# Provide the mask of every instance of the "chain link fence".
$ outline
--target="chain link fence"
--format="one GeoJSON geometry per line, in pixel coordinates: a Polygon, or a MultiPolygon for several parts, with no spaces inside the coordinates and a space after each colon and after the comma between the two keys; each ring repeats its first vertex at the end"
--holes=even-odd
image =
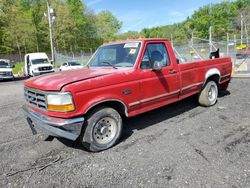
{"type": "Polygon", "coordinates": [[[246,46],[247,42],[246,40],[220,41],[218,42],[214,41],[210,42],[209,40],[202,39],[195,37],[193,37],[188,45],[178,46],[173,46],[176,55],[180,60],[181,63],[184,63],[209,59],[209,56],[211,51],[216,51],[219,47],[220,57],[224,57],[229,56],[232,58],[233,66],[233,75],[237,77],[238,76],[245,76],[249,77],[250,75],[250,46],[246,46]]]}
{"type": "MultiPolygon", "coordinates": [[[[250,77],[250,46],[245,45],[248,41],[244,40],[240,40],[216,41],[211,41],[195,37],[192,37],[188,45],[177,46],[173,46],[176,57],[180,59],[180,63],[184,63],[203,60],[209,59],[210,52],[219,49],[220,57],[225,57],[229,56],[232,58],[233,66],[233,75],[237,77],[238,76],[243,76],[250,77]]],[[[64,63],[68,61],[75,61],[82,64],[82,65],[86,65],[92,55],[92,52],[83,52],[73,53],[75,52],[67,53],[61,53],[55,52],[55,66],[57,69],[64,63]]]]}
{"type": "Polygon", "coordinates": [[[89,60],[92,56],[92,52],[81,52],[76,53],[72,52],[70,53],[64,52],[66,53],[61,53],[55,52],[55,66],[57,70],[63,63],[71,61],[75,61],[83,65],[86,65],[89,60]]]}

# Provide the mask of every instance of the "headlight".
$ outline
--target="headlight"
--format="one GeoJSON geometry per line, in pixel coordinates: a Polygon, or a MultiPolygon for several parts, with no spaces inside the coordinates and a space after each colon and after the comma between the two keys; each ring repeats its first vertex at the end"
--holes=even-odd
{"type": "Polygon", "coordinates": [[[67,112],[75,110],[75,108],[73,102],[72,97],[70,93],[57,93],[55,94],[48,94],[47,97],[47,109],[50,111],[67,112]]]}
{"type": "Polygon", "coordinates": [[[38,68],[34,68],[35,71],[38,71],[38,68]]]}

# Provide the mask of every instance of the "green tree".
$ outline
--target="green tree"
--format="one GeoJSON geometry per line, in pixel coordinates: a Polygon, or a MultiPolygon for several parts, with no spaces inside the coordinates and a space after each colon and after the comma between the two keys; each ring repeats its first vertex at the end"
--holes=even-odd
{"type": "Polygon", "coordinates": [[[33,49],[35,47],[34,34],[34,27],[32,27],[31,15],[29,11],[25,11],[20,3],[15,3],[10,5],[8,10],[5,15],[6,17],[7,22],[6,23],[3,27],[3,41],[5,49],[5,52],[9,53],[13,53],[17,50],[20,56],[20,61],[21,59],[22,51],[25,52],[25,51],[33,49]]]}
{"type": "Polygon", "coordinates": [[[102,39],[105,42],[111,41],[116,39],[116,38],[115,34],[119,31],[122,25],[122,21],[121,23],[111,12],[107,11],[101,11],[101,12],[97,14],[96,22],[98,33],[98,34],[102,39]]]}
{"type": "MultiPolygon", "coordinates": [[[[46,2],[43,0],[33,0],[29,7],[29,11],[31,11],[32,17],[32,23],[35,28],[35,33],[36,47],[36,51],[46,51],[46,52],[50,50],[50,46],[48,42],[49,41],[49,37],[48,24],[47,18],[44,13],[48,13],[47,12],[46,2]]],[[[27,1],[29,0],[25,0],[27,1]]]]}
{"type": "Polygon", "coordinates": [[[117,35],[117,38],[120,39],[124,40],[129,39],[135,39],[140,37],[140,33],[136,31],[130,31],[117,35]]]}
{"type": "Polygon", "coordinates": [[[70,7],[63,3],[59,3],[55,6],[57,18],[56,19],[54,34],[54,38],[56,45],[57,52],[58,51],[68,51],[71,47],[72,49],[72,44],[74,44],[75,39],[75,35],[77,32],[76,28],[77,30],[76,21],[75,23],[72,17],[70,7]]]}

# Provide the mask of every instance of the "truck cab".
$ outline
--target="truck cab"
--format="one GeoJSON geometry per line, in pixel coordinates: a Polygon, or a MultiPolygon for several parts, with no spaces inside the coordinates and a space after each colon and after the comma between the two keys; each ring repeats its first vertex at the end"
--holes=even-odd
{"type": "Polygon", "coordinates": [[[25,72],[26,76],[37,76],[42,74],[54,72],[54,70],[53,66],[50,61],[46,53],[30,53],[25,55],[25,72]]]}

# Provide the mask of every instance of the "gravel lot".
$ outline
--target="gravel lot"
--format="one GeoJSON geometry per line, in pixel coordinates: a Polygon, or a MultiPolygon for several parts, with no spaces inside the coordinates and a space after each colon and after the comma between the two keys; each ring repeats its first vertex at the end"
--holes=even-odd
{"type": "Polygon", "coordinates": [[[222,93],[215,106],[208,108],[198,106],[194,97],[153,111],[125,121],[124,131],[121,141],[114,147],[104,152],[94,153],[87,152],[79,145],[63,139],[54,139],[41,133],[33,136],[25,121],[21,108],[24,102],[22,81],[8,82],[0,82],[0,187],[132,187],[220,187],[250,187],[250,79],[233,79],[229,88],[229,92],[222,93]]]}

